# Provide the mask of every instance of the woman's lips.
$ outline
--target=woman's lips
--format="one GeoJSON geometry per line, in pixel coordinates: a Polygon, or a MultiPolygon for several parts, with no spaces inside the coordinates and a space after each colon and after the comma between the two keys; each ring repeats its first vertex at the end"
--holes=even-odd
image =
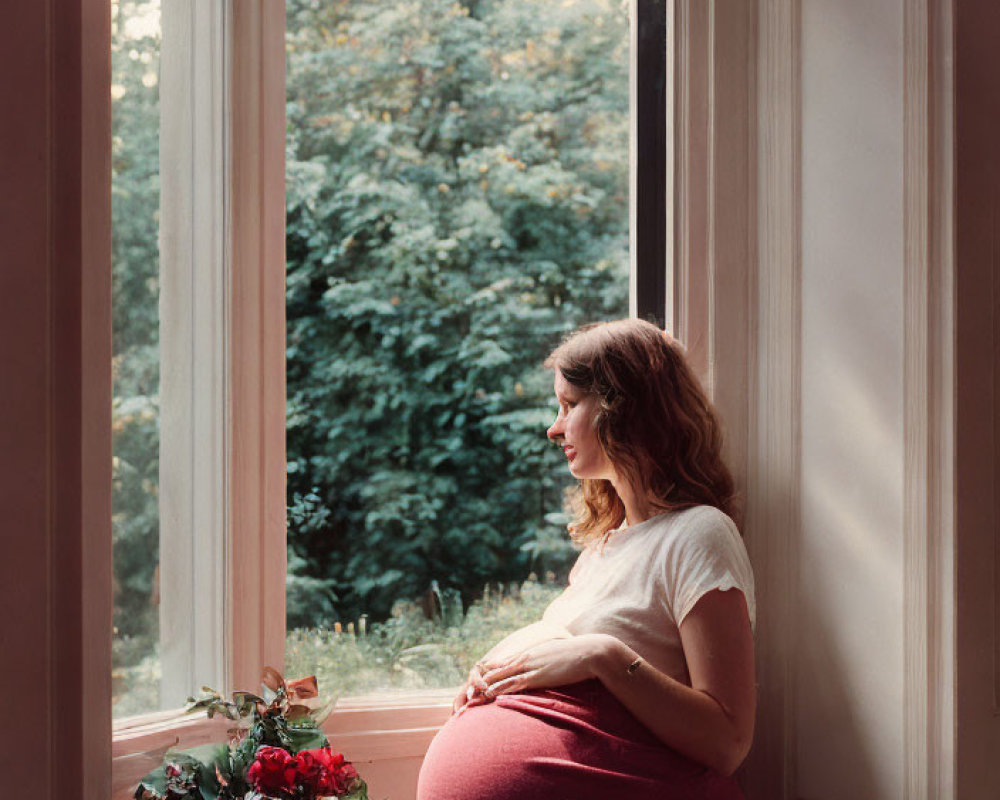
{"type": "Polygon", "coordinates": [[[564,446],[563,449],[566,456],[569,461],[572,461],[576,456],[576,452],[574,448],[570,446],[564,446]]]}

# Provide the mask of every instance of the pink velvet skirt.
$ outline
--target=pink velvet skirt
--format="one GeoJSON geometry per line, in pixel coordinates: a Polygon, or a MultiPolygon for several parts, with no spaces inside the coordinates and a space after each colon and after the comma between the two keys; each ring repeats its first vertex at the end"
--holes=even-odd
{"type": "Polygon", "coordinates": [[[452,717],[435,737],[422,764],[417,793],[418,800],[604,800],[746,800],[733,778],[725,777],[661,744],[597,679],[555,689],[500,696],[493,702],[452,717]]]}

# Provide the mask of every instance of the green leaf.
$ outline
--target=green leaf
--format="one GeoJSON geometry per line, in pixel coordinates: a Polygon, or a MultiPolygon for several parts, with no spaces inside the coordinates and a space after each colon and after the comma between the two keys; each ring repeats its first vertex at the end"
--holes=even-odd
{"type": "Polygon", "coordinates": [[[321,748],[330,745],[327,737],[318,726],[306,725],[297,725],[287,728],[287,735],[289,743],[289,749],[293,754],[305,750],[321,748]]]}

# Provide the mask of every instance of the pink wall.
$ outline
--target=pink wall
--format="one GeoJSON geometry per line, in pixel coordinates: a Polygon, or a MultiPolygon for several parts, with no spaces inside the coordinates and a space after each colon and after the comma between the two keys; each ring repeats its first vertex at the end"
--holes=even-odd
{"type": "Polygon", "coordinates": [[[110,366],[110,239],[109,176],[110,104],[107,92],[110,63],[108,0],[51,0],[8,7],[0,34],[0,184],[0,415],[0,507],[4,516],[0,607],[4,608],[1,669],[8,718],[19,722],[0,733],[0,770],[6,775],[22,775],[29,763],[32,797],[66,796],[107,797],[110,771],[110,366]]]}

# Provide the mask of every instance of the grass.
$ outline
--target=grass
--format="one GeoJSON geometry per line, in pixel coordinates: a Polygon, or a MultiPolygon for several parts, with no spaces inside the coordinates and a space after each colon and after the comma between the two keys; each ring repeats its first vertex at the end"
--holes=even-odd
{"type": "Polygon", "coordinates": [[[495,644],[510,633],[540,619],[546,607],[564,588],[553,583],[530,580],[502,591],[489,591],[464,614],[455,614],[452,623],[428,619],[419,607],[408,603],[397,603],[389,620],[366,628],[360,622],[345,629],[298,629],[289,631],[286,642],[286,675],[293,677],[316,674],[322,695],[341,696],[452,687],[462,683],[473,663],[495,644]]]}
{"type": "MultiPolygon", "coordinates": [[[[429,620],[419,605],[398,601],[389,620],[366,626],[364,619],[346,626],[315,629],[292,629],[287,632],[285,656],[285,675],[291,678],[316,675],[322,696],[333,697],[454,687],[462,683],[473,663],[506,635],[541,618],[546,607],[564,588],[549,577],[544,583],[533,579],[498,590],[487,587],[482,598],[465,611],[446,602],[443,615],[429,620]]],[[[160,678],[159,656],[157,649],[133,666],[115,669],[113,714],[116,719],[157,710],[160,678]]]]}

